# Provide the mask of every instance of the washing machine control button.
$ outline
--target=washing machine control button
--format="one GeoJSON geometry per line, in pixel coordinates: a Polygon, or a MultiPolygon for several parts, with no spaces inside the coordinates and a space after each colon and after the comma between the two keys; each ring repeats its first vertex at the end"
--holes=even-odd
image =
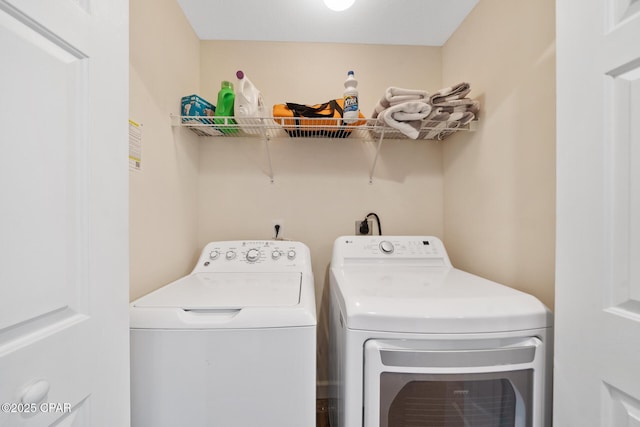
{"type": "Polygon", "coordinates": [[[379,247],[382,252],[388,254],[390,254],[394,252],[394,245],[390,242],[385,240],[385,241],[380,242],[379,247]]]}
{"type": "Polygon", "coordinates": [[[274,250],[273,252],[272,250],[271,256],[273,260],[277,260],[281,257],[282,253],[278,250],[274,250]]]}
{"type": "Polygon", "coordinates": [[[209,257],[211,260],[215,260],[219,257],[220,253],[218,250],[214,250],[210,252],[209,257]]]}
{"type": "Polygon", "coordinates": [[[236,257],[236,253],[235,252],[230,250],[231,251],[227,251],[225,256],[227,260],[232,260],[236,257]]]}
{"type": "Polygon", "coordinates": [[[296,255],[296,254],[295,250],[289,250],[287,253],[287,257],[290,261],[291,260],[295,259],[296,255]]]}
{"type": "Polygon", "coordinates": [[[260,253],[258,249],[253,248],[253,249],[248,250],[246,256],[247,261],[252,262],[254,262],[258,260],[260,256],[260,253]]]}

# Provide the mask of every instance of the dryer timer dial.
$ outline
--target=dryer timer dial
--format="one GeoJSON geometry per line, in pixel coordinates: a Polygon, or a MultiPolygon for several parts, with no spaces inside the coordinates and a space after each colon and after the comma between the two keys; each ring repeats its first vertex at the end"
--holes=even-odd
{"type": "Polygon", "coordinates": [[[385,241],[387,240],[380,242],[379,247],[382,252],[386,254],[390,254],[394,252],[394,245],[389,241],[385,241]]]}

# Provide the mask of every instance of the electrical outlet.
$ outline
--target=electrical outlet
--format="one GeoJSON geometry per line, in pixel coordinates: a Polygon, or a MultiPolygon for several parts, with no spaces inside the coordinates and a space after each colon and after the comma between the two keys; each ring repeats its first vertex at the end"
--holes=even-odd
{"type": "Polygon", "coordinates": [[[370,219],[366,221],[368,225],[368,233],[362,233],[360,230],[360,224],[364,221],[360,220],[356,220],[355,223],[355,235],[372,235],[373,233],[373,223],[370,219]]]}

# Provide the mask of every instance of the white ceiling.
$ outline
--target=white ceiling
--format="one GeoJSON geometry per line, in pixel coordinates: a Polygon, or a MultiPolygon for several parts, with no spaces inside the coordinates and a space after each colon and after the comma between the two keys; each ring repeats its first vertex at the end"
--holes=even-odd
{"type": "Polygon", "coordinates": [[[321,0],[177,0],[199,38],[204,40],[285,41],[354,43],[375,44],[439,46],[443,45],[479,0],[357,0],[351,8],[342,12],[335,12],[328,9],[321,0]]]}

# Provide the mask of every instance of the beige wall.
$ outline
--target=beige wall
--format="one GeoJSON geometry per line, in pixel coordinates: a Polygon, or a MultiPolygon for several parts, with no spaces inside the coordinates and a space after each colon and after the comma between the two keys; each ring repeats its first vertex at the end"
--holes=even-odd
{"type": "Polygon", "coordinates": [[[443,82],[448,85],[464,80],[471,83],[473,89],[471,96],[481,99],[482,109],[478,130],[467,139],[455,136],[444,145],[444,230],[445,242],[455,266],[534,294],[552,309],[554,300],[555,207],[555,6],[554,0],[518,1],[482,0],[443,48],[443,82]]]}
{"type": "Polygon", "coordinates": [[[435,90],[441,84],[441,49],[432,47],[361,45],[350,44],[201,41],[201,89],[203,96],[215,103],[221,80],[236,81],[236,70],[243,70],[251,80],[261,91],[268,108],[276,103],[291,102],[310,104],[324,102],[330,99],[342,97],[347,71],[354,70],[357,77],[361,111],[368,117],[388,86],[395,86],[435,90]]]}
{"type": "Polygon", "coordinates": [[[133,0],[130,4],[130,118],[143,125],[142,171],[130,172],[130,221],[131,281],[130,298],[135,299],[189,272],[199,251],[197,236],[197,202],[198,142],[196,136],[189,133],[174,133],[169,120],[169,113],[179,114],[179,104],[181,96],[197,92],[199,88],[199,42],[175,0],[133,0]]]}
{"type": "MultiPolygon", "coordinates": [[[[443,188],[441,143],[426,141],[384,141],[372,184],[369,184],[369,171],[376,144],[355,140],[275,140],[269,143],[275,179],[272,184],[266,173],[268,166],[264,143],[259,140],[207,139],[200,145],[199,218],[199,247],[212,240],[239,239],[267,239],[273,237],[273,220],[283,220],[282,237],[302,241],[310,247],[315,278],[319,324],[318,333],[319,383],[327,379],[328,268],[334,240],[341,235],[354,234],[355,221],[373,211],[380,215],[384,234],[430,234],[442,237],[443,188]]],[[[347,69],[355,70],[359,83],[361,109],[368,117],[388,86],[435,90],[441,86],[440,48],[284,43],[201,42],[201,85],[204,96],[214,99],[222,79],[235,81],[235,70],[242,69],[262,92],[267,105],[286,102],[318,103],[342,96],[347,69]]]]}
{"type": "Polygon", "coordinates": [[[139,297],[189,272],[204,244],[212,240],[272,238],[273,220],[283,221],[282,237],[305,242],[312,252],[318,310],[319,382],[327,381],[327,351],[328,269],[333,241],[337,236],[354,233],[354,221],[375,210],[381,217],[384,234],[430,234],[444,238],[454,265],[531,293],[553,307],[554,233],[554,104],[554,1],[531,2],[483,0],[443,48],[330,44],[199,42],[174,0],[132,0],[131,5],[131,118],[144,124],[143,172],[131,172],[131,298],[139,297]],[[384,141],[372,185],[367,179],[376,144],[354,140],[275,140],[268,143],[276,181],[269,182],[265,142],[254,139],[200,139],[187,130],[170,128],[169,113],[178,113],[180,96],[197,93],[215,103],[221,79],[235,81],[235,70],[242,69],[263,92],[267,106],[282,102],[317,103],[341,96],[346,69],[354,69],[359,80],[361,110],[368,116],[388,85],[433,90],[462,81],[471,82],[472,96],[483,102],[478,132],[457,134],[445,142],[384,141]]]}

